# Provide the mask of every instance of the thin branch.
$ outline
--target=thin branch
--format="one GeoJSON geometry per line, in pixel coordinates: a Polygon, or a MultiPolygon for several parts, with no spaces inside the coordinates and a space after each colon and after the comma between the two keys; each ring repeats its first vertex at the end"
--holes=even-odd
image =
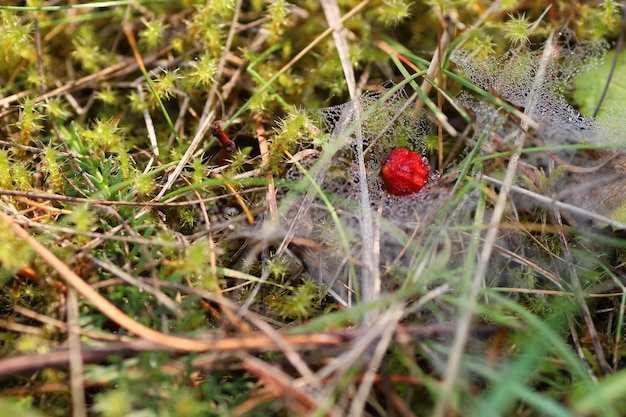
{"type": "Polygon", "coordinates": [[[79,325],[80,317],[77,295],[75,289],[69,289],[67,297],[67,317],[70,375],[70,386],[72,402],[72,417],[86,417],[87,413],[85,395],[84,376],[83,374],[84,370],[81,349],[79,325]]]}

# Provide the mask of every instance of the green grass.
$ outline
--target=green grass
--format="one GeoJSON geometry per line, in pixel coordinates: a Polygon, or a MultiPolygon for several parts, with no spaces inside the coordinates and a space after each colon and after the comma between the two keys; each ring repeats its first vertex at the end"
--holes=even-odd
{"type": "Polygon", "coordinates": [[[587,47],[602,38],[615,41],[620,25],[620,5],[609,0],[595,6],[584,2],[545,10],[535,3],[501,2],[502,13],[490,8],[491,2],[344,1],[339,8],[345,31],[333,34],[320,2],[118,1],[49,6],[37,1],[0,6],[0,338],[0,414],[34,416],[411,416],[620,416],[626,412],[623,400],[624,243],[622,226],[623,148],[619,121],[584,131],[546,119],[509,98],[506,89],[523,71],[503,71],[504,85],[479,86],[469,64],[454,66],[461,48],[477,67],[514,46],[530,65],[537,64],[529,99],[561,93],[535,87],[568,81],[567,54],[550,56],[548,82],[541,71],[543,42],[561,27],[559,48],[587,47]],[[379,173],[390,150],[401,146],[424,152],[434,172],[427,188],[416,196],[398,197],[385,193],[379,173]],[[211,135],[212,123],[217,121],[238,147],[228,154],[211,135]],[[440,73],[424,82],[439,42],[445,41],[440,73]],[[341,58],[355,69],[356,80],[345,74],[341,58]]]}

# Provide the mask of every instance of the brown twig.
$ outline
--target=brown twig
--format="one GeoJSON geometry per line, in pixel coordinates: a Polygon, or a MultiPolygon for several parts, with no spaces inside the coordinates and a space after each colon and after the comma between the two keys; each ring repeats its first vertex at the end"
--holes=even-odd
{"type": "Polygon", "coordinates": [[[69,364],[70,378],[70,388],[72,400],[72,417],[87,417],[84,380],[84,364],[81,353],[82,347],[80,340],[79,323],[80,317],[78,299],[75,289],[69,289],[67,297],[67,317],[68,339],[69,364]]]}
{"type": "MultiPolygon", "coordinates": [[[[250,225],[255,225],[256,223],[254,216],[243,198],[239,194],[232,185],[225,181],[224,182],[224,186],[229,190],[236,200],[244,212],[246,216],[247,220],[250,225]]],[[[217,175],[216,177],[220,178],[221,176],[217,175]]]]}
{"type": "Polygon", "coordinates": [[[39,28],[38,19],[34,19],[34,25],[35,39],[37,58],[37,63],[39,76],[40,80],[39,91],[40,95],[44,94],[46,89],[46,85],[45,81],[43,61],[42,44],[41,34],[39,28]]]}
{"type": "Polygon", "coordinates": [[[291,377],[275,367],[248,354],[243,353],[242,356],[244,369],[256,376],[261,380],[276,397],[284,399],[287,405],[295,415],[308,415],[314,411],[316,415],[331,416],[340,416],[337,412],[323,409],[332,406],[320,398],[319,394],[310,390],[305,390],[295,384],[291,377]]]}
{"type": "MultiPolygon", "coordinates": [[[[240,335],[234,338],[226,337],[213,339],[212,343],[215,347],[209,356],[199,356],[192,361],[191,366],[197,368],[210,368],[215,366],[216,362],[213,355],[220,354],[223,362],[226,357],[231,357],[238,349],[250,352],[271,351],[284,351],[286,345],[295,352],[328,348],[329,356],[335,356],[337,349],[345,350],[352,347],[354,341],[362,341],[368,329],[353,329],[297,335],[283,335],[272,329],[275,335],[270,337],[263,335],[240,335]],[[282,338],[282,343],[271,342],[277,338],[282,338]],[[233,344],[233,340],[240,340],[239,344],[233,344]]],[[[116,342],[101,346],[81,346],[80,353],[83,363],[99,363],[111,356],[131,357],[143,352],[170,352],[177,355],[189,352],[184,345],[174,348],[146,340],[129,340],[125,342],[116,342]]],[[[67,369],[70,361],[70,352],[67,347],[44,353],[25,354],[0,360],[0,378],[32,372],[47,368],[67,369]]],[[[454,329],[450,326],[424,325],[409,327],[398,326],[395,334],[401,334],[407,343],[453,334],[454,329]]],[[[496,333],[500,327],[491,325],[475,326],[472,332],[483,337],[488,337],[496,333]]],[[[391,378],[394,382],[421,386],[424,381],[410,377],[391,378]]],[[[217,295],[187,287],[189,291],[203,295],[213,301],[218,299],[217,295]]],[[[246,312],[246,317],[253,320],[256,325],[264,322],[260,319],[255,319],[252,313],[246,312]]],[[[184,287],[179,284],[164,284],[164,286],[180,289],[184,287]]],[[[315,386],[316,381],[308,381],[308,385],[315,386]]],[[[321,381],[328,382],[325,376],[321,381]]]]}
{"type": "Polygon", "coordinates": [[[263,125],[263,117],[258,113],[255,118],[257,138],[262,162],[262,168],[269,170],[265,176],[267,183],[267,187],[266,196],[267,208],[269,215],[271,221],[277,221],[278,207],[276,196],[276,190],[274,182],[274,176],[269,167],[270,162],[269,157],[269,148],[266,135],[266,132],[263,125]]]}

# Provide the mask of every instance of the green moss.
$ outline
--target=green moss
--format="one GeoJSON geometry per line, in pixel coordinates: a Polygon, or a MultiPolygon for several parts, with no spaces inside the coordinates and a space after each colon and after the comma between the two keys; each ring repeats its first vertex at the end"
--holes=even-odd
{"type": "Polygon", "coordinates": [[[271,137],[270,160],[270,167],[274,170],[278,170],[278,164],[284,156],[284,152],[289,152],[293,151],[294,147],[299,144],[302,139],[309,139],[307,125],[311,122],[304,111],[294,110],[283,119],[278,122],[278,127],[275,134],[271,137]]]}
{"type": "Polygon", "coordinates": [[[32,62],[36,61],[34,42],[32,36],[32,22],[22,22],[18,15],[14,14],[9,11],[3,10],[0,15],[2,30],[0,30],[0,61],[2,64],[1,68],[6,71],[5,75],[13,76],[12,70],[19,66],[22,60],[26,60],[32,62]]]}
{"type": "Polygon", "coordinates": [[[381,6],[375,9],[378,15],[377,20],[385,25],[394,26],[411,16],[410,9],[411,2],[404,0],[383,0],[381,6]]]}
{"type": "Polygon", "coordinates": [[[511,41],[513,45],[528,43],[532,24],[526,17],[524,14],[516,16],[510,16],[510,19],[506,21],[504,25],[505,33],[506,38],[511,41]]]}
{"type": "Polygon", "coordinates": [[[10,189],[12,184],[11,177],[12,165],[10,156],[8,151],[4,150],[0,150],[0,187],[6,189],[10,189]]]}
{"type": "Polygon", "coordinates": [[[216,59],[206,54],[201,54],[196,60],[191,70],[185,72],[185,78],[186,82],[190,83],[193,88],[208,88],[215,80],[214,78],[217,72],[218,64],[216,59]]]}
{"type": "Polygon", "coordinates": [[[52,185],[56,188],[60,188],[62,184],[61,168],[58,163],[59,157],[58,153],[53,148],[47,147],[44,154],[44,169],[48,176],[46,182],[52,185]]]}
{"type": "Polygon", "coordinates": [[[0,268],[7,270],[13,273],[24,267],[28,266],[34,257],[34,253],[30,247],[18,238],[12,230],[5,225],[0,228],[0,268]]]}
{"type": "Polygon", "coordinates": [[[159,20],[149,21],[143,20],[143,24],[145,25],[145,29],[139,32],[139,44],[148,50],[155,50],[159,45],[162,41],[167,27],[163,22],[159,20]]]}
{"type": "Polygon", "coordinates": [[[29,99],[27,99],[21,107],[18,122],[17,120],[16,127],[19,132],[19,143],[23,145],[29,144],[33,139],[33,135],[37,132],[41,131],[43,128],[42,122],[44,117],[41,113],[41,106],[34,101],[29,99]]]}
{"type": "Polygon", "coordinates": [[[93,147],[95,152],[99,154],[106,152],[116,152],[123,146],[124,138],[123,129],[119,127],[119,120],[112,118],[107,119],[97,119],[91,124],[90,128],[82,132],[83,139],[93,147]]]}
{"type": "Polygon", "coordinates": [[[77,34],[73,39],[73,44],[74,50],[72,53],[73,58],[80,64],[83,70],[87,73],[97,72],[110,62],[110,58],[105,54],[105,50],[98,44],[98,34],[94,32],[92,27],[89,25],[80,25],[77,34]]]}
{"type": "Polygon", "coordinates": [[[273,304],[281,318],[301,321],[311,316],[317,308],[315,301],[319,298],[319,289],[315,284],[310,281],[306,281],[286,294],[282,294],[277,298],[273,304]]]}
{"type": "Polygon", "coordinates": [[[158,77],[153,80],[155,89],[156,95],[160,100],[167,100],[172,98],[175,94],[175,89],[177,85],[177,80],[180,78],[176,70],[171,71],[169,70],[165,70],[156,76],[158,77]]]}

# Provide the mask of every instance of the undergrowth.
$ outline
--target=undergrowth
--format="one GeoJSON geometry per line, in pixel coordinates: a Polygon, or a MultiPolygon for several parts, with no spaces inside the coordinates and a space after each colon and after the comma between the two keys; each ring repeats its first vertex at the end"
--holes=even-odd
{"type": "MultiPolygon", "coordinates": [[[[113,1],[80,4],[31,1],[0,5],[0,353],[0,414],[31,416],[236,416],[253,415],[616,416],[625,414],[623,357],[624,265],[624,125],[618,97],[602,108],[601,90],[607,79],[625,68],[607,70],[606,51],[618,49],[622,7],[619,3],[483,1],[248,1],[113,1]],[[412,195],[391,195],[381,174],[392,150],[402,148],[430,169],[424,189],[412,195]]],[[[610,88],[624,88],[618,77],[610,88]]]]}

